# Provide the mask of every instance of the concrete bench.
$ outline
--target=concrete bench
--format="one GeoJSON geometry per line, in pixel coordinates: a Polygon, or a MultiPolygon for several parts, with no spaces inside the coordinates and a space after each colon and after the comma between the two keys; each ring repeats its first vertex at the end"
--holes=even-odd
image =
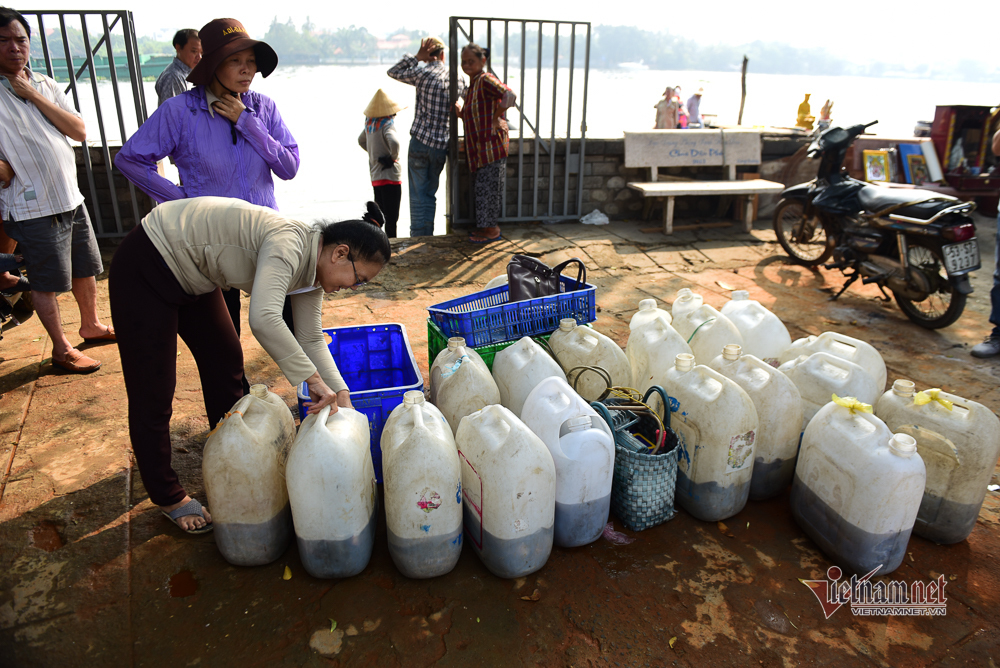
{"type": "Polygon", "coordinates": [[[786,187],[780,183],[760,179],[736,181],[736,165],[759,165],[761,161],[761,135],[757,130],[728,129],[724,130],[659,130],[636,132],[625,132],[625,166],[629,168],[650,168],[650,182],[629,182],[628,187],[638,191],[646,198],[665,198],[664,215],[664,233],[669,235],[673,232],[674,198],[682,196],[735,195],[744,197],[744,230],[751,231],[753,222],[753,195],[781,192],[786,187]],[[660,167],[697,167],[702,166],[725,166],[728,180],[706,181],[662,177],[657,173],[660,167]]]}

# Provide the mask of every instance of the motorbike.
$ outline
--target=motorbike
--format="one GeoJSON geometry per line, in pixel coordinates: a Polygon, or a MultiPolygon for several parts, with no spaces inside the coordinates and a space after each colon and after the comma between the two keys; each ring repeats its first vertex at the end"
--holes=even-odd
{"type": "Polygon", "coordinates": [[[922,189],[888,189],[849,177],[842,165],[849,146],[874,122],[847,128],[833,127],[823,132],[807,148],[808,157],[821,159],[816,179],[785,189],[775,211],[773,224],[779,243],[788,255],[799,264],[840,270],[848,279],[831,300],[836,300],[857,280],[878,286],[886,302],[891,299],[885,290],[890,290],[903,313],[913,322],[930,330],[949,326],[959,318],[972,291],[968,273],[980,268],[980,254],[972,217],[976,204],[922,189]]]}

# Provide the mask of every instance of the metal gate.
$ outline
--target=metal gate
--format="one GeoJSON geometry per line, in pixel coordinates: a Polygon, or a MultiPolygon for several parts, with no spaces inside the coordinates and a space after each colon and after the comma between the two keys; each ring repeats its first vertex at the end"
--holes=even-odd
{"type": "MultiPolygon", "coordinates": [[[[135,124],[127,123],[132,132],[146,120],[147,113],[132,13],[124,10],[88,11],[29,10],[20,12],[33,27],[31,57],[34,70],[40,66],[36,47],[40,45],[44,60],[45,74],[59,81],[69,81],[64,92],[71,95],[74,104],[88,122],[95,116],[101,144],[88,139],[82,152],[90,193],[87,203],[90,207],[97,238],[123,237],[126,233],[120,202],[131,205],[132,222],[136,225],[141,218],[136,188],[128,181],[128,200],[119,196],[111,152],[112,141],[116,139],[118,147],[131,133],[126,131],[126,118],[134,112],[135,124]],[[130,108],[126,110],[119,79],[119,68],[130,88],[130,108]],[[97,172],[90,152],[98,148],[103,166],[97,172]],[[105,184],[110,193],[102,198],[105,184]],[[108,109],[114,106],[114,118],[108,109]]],[[[92,131],[91,123],[87,122],[89,137],[92,131]]],[[[118,172],[118,183],[126,179],[118,172]]]]}
{"type": "MultiPolygon", "coordinates": [[[[516,118],[509,118],[511,150],[504,179],[501,222],[546,220],[553,222],[578,218],[582,206],[591,24],[584,22],[472,17],[450,17],[449,46],[452,100],[456,100],[461,48],[479,36],[479,44],[490,49],[489,70],[517,93],[516,118]],[[561,179],[557,167],[557,138],[564,141],[561,179]],[[516,207],[508,199],[508,181],[516,179],[516,207]],[[526,170],[525,148],[529,143],[531,151],[530,170],[526,170]],[[582,91],[573,89],[582,66],[582,91]],[[580,107],[579,121],[574,124],[574,103],[580,107]],[[531,181],[527,191],[530,201],[525,203],[525,180],[531,181]],[[551,105],[550,113],[542,114],[545,100],[551,105]],[[510,85],[510,76],[517,74],[517,85],[510,85]],[[533,78],[533,91],[526,84],[533,78]],[[561,132],[563,119],[566,133],[561,132]],[[574,125],[580,129],[574,136],[574,125]]],[[[473,208],[470,203],[467,215],[461,215],[459,179],[458,121],[452,123],[449,146],[448,217],[450,226],[473,223],[473,208]]]]}

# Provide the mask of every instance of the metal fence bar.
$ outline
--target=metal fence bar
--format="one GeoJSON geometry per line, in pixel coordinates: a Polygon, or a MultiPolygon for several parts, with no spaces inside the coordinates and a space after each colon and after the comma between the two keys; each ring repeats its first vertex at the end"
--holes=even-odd
{"type": "Polygon", "coordinates": [[[43,55],[46,67],[46,73],[51,79],[55,77],[51,61],[51,56],[49,51],[45,27],[44,26],[43,18],[41,15],[37,15],[38,27],[39,27],[38,36],[42,45],[43,55]]]}
{"type": "Polygon", "coordinates": [[[584,83],[582,105],[581,133],[580,137],[578,187],[577,192],[577,213],[582,212],[582,205],[584,174],[584,166],[586,139],[586,115],[588,94],[589,74],[590,49],[591,43],[591,26],[587,22],[586,35],[586,52],[584,64],[584,83]]]}
{"type": "MultiPolygon", "coordinates": [[[[449,150],[447,162],[448,183],[447,192],[447,197],[449,204],[446,214],[446,231],[450,233],[459,213],[458,162],[458,117],[451,119],[449,131],[449,150]]],[[[453,105],[458,96],[457,77],[459,63],[458,56],[458,31],[460,27],[453,17],[449,22],[449,33],[448,50],[450,71],[449,84],[449,101],[453,105]]]]}
{"type": "MultiPolygon", "coordinates": [[[[122,108],[118,85],[117,68],[110,39],[111,31],[118,22],[118,18],[109,28],[106,14],[101,14],[102,24],[106,38],[105,43],[110,69],[110,73],[120,136],[123,141],[126,134],[122,112],[122,108]]],[[[138,224],[139,216],[136,193],[134,184],[126,179],[133,208],[134,219],[138,224]]],[[[112,177],[110,188],[115,202],[117,203],[117,189],[112,177]]],[[[116,220],[117,234],[125,234],[120,218],[116,220]]]]}
{"type": "MultiPolygon", "coordinates": [[[[573,93],[573,76],[575,69],[576,24],[571,25],[569,64],[568,73],[567,118],[564,181],[563,204],[563,216],[569,212],[569,192],[570,164],[572,137],[572,115],[573,93]]],[[[582,168],[578,168],[578,179],[583,179],[582,168]]]]}
{"type": "MultiPolygon", "coordinates": [[[[543,41],[542,24],[539,22],[538,39],[538,47],[536,65],[536,87],[535,110],[535,128],[540,127],[540,116],[541,82],[543,41]]],[[[537,217],[538,213],[538,191],[540,166],[539,145],[539,134],[537,130],[534,133],[533,168],[533,182],[532,215],[537,217]]]]}
{"type": "Polygon", "coordinates": [[[135,35],[134,24],[131,12],[125,12],[123,30],[126,36],[125,41],[126,58],[128,64],[138,127],[142,125],[148,117],[144,89],[141,83],[143,80],[135,35]]]}
{"type": "MultiPolygon", "coordinates": [[[[549,172],[548,203],[547,214],[550,219],[554,214],[553,208],[555,173],[555,154],[556,124],[558,84],[559,54],[559,23],[555,23],[553,58],[552,97],[551,130],[551,144],[549,152],[549,172]]],[[[539,62],[539,70],[541,69],[539,62]]]]}
{"type": "Polygon", "coordinates": [[[518,102],[521,106],[518,110],[520,120],[518,138],[518,167],[517,176],[518,180],[517,191],[517,216],[523,215],[523,170],[524,166],[523,139],[525,120],[525,115],[523,112],[523,102],[525,91],[526,25],[526,21],[521,21],[520,79],[520,92],[518,102]]]}

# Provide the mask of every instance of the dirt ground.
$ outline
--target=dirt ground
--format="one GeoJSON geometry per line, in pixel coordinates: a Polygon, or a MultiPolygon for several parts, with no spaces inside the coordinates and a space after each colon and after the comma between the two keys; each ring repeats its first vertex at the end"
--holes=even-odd
{"type": "MultiPolygon", "coordinates": [[[[531,665],[558,666],[855,666],[993,665],[1000,660],[1000,493],[990,492],[969,540],[943,547],[913,536],[903,566],[883,580],[928,581],[945,576],[948,614],[942,617],[861,617],[844,608],[826,619],[817,600],[800,579],[823,579],[830,562],[793,522],[786,492],[767,502],[752,502],[723,526],[697,521],[683,511],[663,525],[636,534],[613,525],[633,541],[621,546],[603,538],[579,549],[554,549],[546,567],[526,578],[505,581],[491,575],[468,548],[451,574],[431,580],[408,580],[394,568],[387,550],[384,517],[380,517],[373,558],[362,574],[345,580],[317,580],[304,573],[294,544],[272,565],[239,569],[224,562],[211,535],[189,538],[164,519],[147,498],[131,457],[120,363],[113,343],[86,350],[105,364],[91,376],[71,376],[52,370],[49,342],[36,317],[6,331],[0,346],[0,666],[324,666],[531,665]]],[[[834,330],[871,342],[884,355],[890,379],[909,378],[921,388],[938,387],[999,409],[1000,360],[976,360],[968,351],[987,334],[995,221],[979,217],[983,265],[964,316],[947,330],[925,331],[909,322],[894,304],[880,302],[877,290],[857,285],[836,302],[826,300],[843,282],[838,273],[788,265],[765,220],[749,235],[730,228],[662,235],[632,223],[508,227],[503,242],[479,248],[457,236],[399,240],[391,265],[364,290],[329,297],[324,312],[325,326],[402,322],[427,380],[426,307],[476,290],[503,271],[511,253],[532,253],[551,265],[574,256],[584,259],[597,290],[597,328],[624,346],[639,299],[653,297],[668,305],[679,288],[690,287],[719,308],[733,289],[745,289],[784,320],[794,338],[834,330]]],[[[182,344],[172,427],[175,467],[191,495],[204,500],[200,463],[207,432],[196,365],[182,344]]],[[[244,345],[250,382],[265,383],[293,405],[296,393],[244,327],[244,345]]],[[[71,341],[80,323],[70,294],[59,299],[71,341]]],[[[99,280],[99,312],[109,318],[106,273],[99,280]]]]}

